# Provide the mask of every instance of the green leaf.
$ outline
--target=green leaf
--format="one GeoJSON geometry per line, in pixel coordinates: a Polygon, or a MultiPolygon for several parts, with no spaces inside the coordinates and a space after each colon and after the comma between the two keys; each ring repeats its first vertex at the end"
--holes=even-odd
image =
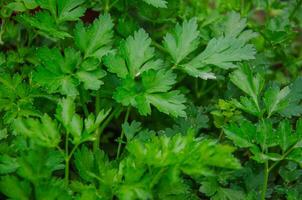
{"type": "Polygon", "coordinates": [[[84,58],[87,58],[92,57],[101,60],[102,57],[111,51],[111,42],[113,35],[113,23],[111,17],[108,15],[102,15],[97,19],[95,20],[91,26],[87,27],[86,28],[82,22],[78,23],[74,31],[75,42],[77,46],[84,54],[84,58]]]}
{"type": "Polygon", "coordinates": [[[80,6],[81,4],[85,3],[86,0],[61,0],[56,2],[58,2],[57,8],[58,12],[58,19],[59,23],[61,22],[70,21],[74,21],[78,20],[81,16],[83,16],[86,9],[85,8],[80,6]]]}
{"type": "Polygon", "coordinates": [[[141,75],[145,71],[152,69],[159,69],[162,65],[160,60],[154,59],[154,48],[150,48],[151,40],[146,32],[142,28],[141,30],[136,31],[133,36],[129,36],[126,40],[122,42],[119,48],[119,54],[115,55],[115,59],[112,57],[107,58],[105,63],[111,73],[112,72],[117,73],[119,77],[124,78],[127,73],[130,77],[134,79],[136,77],[141,75]]]}
{"type": "Polygon", "coordinates": [[[78,71],[76,74],[76,75],[80,82],[83,82],[84,86],[85,89],[98,90],[104,83],[101,79],[106,76],[106,72],[102,70],[97,70],[95,71],[89,71],[91,72],[83,71],[78,71]]]}
{"type": "Polygon", "coordinates": [[[233,141],[236,146],[243,148],[250,147],[254,146],[254,140],[256,133],[256,127],[248,121],[244,121],[239,125],[241,126],[234,125],[236,124],[231,124],[228,126],[224,128],[224,132],[226,135],[226,137],[233,141]]]}
{"type": "MultiPolygon", "coordinates": [[[[180,69],[181,69],[190,75],[195,77],[199,77],[205,79],[210,79],[215,78],[214,74],[210,72],[210,66],[218,67],[224,69],[235,68],[237,67],[236,63],[242,61],[254,59],[255,51],[254,47],[246,43],[252,38],[256,35],[250,31],[242,31],[246,26],[245,20],[241,20],[239,14],[232,13],[228,15],[226,26],[223,31],[224,35],[210,40],[207,45],[203,52],[199,53],[198,55],[188,62],[180,65],[180,69]],[[237,28],[232,27],[234,24],[238,24],[237,28]],[[232,24],[230,27],[227,23],[232,24]]],[[[187,30],[190,32],[192,30],[187,30]]]]}
{"type": "Polygon", "coordinates": [[[73,138],[73,143],[75,144],[79,144],[81,142],[83,127],[83,120],[78,114],[74,114],[71,121],[69,126],[68,129],[70,132],[73,138]]]}
{"type": "Polygon", "coordinates": [[[158,110],[162,112],[173,116],[176,117],[181,116],[179,117],[184,117],[186,116],[185,109],[186,108],[184,104],[185,102],[185,97],[178,91],[171,91],[171,92],[159,94],[147,94],[146,96],[146,100],[156,107],[158,110]]]}
{"type": "Polygon", "coordinates": [[[79,81],[72,75],[80,61],[79,53],[72,49],[67,48],[64,52],[65,56],[60,53],[59,49],[54,49],[42,48],[37,50],[37,57],[39,58],[41,65],[39,65],[33,75],[33,80],[39,84],[47,89],[49,93],[54,93],[59,92],[62,94],[69,96],[75,96],[79,94],[77,87],[79,85],[79,81]]]}
{"type": "Polygon", "coordinates": [[[302,152],[302,148],[297,148],[299,149],[294,149],[286,158],[287,160],[291,160],[297,163],[299,163],[299,165],[302,165],[302,156],[301,158],[302,152]]]}
{"type": "Polygon", "coordinates": [[[87,147],[83,146],[83,147],[77,150],[74,155],[75,159],[75,165],[78,171],[80,176],[85,180],[91,182],[93,179],[94,181],[93,173],[95,170],[95,165],[94,156],[93,154],[87,147]]]}
{"type": "Polygon", "coordinates": [[[54,0],[36,0],[40,7],[44,9],[47,9],[57,21],[57,23],[60,23],[68,21],[75,21],[79,19],[79,17],[83,16],[84,13],[86,9],[80,6],[86,1],[84,0],[62,0],[58,1],[54,0]]]}
{"type": "Polygon", "coordinates": [[[32,151],[24,152],[22,156],[18,157],[18,162],[20,165],[20,167],[17,172],[19,176],[23,178],[32,182],[37,182],[41,183],[43,180],[48,179],[52,176],[53,172],[58,171],[58,172],[63,169],[64,169],[64,156],[58,151],[48,148],[34,147],[33,146],[32,151]]]}
{"type": "Polygon", "coordinates": [[[168,33],[164,38],[164,42],[163,43],[165,48],[167,49],[173,60],[176,65],[179,63],[198,47],[199,41],[199,34],[197,22],[196,18],[193,18],[188,21],[184,21],[181,26],[178,23],[172,33],[168,33]]]}
{"type": "Polygon", "coordinates": [[[17,177],[13,176],[2,176],[0,180],[0,191],[8,197],[12,199],[15,199],[26,200],[30,199],[31,187],[29,182],[22,180],[24,181],[19,180],[17,177]]]}
{"type": "Polygon", "coordinates": [[[218,144],[216,142],[209,140],[201,140],[195,139],[189,134],[185,136],[178,134],[172,137],[162,136],[152,136],[150,141],[143,142],[137,139],[130,141],[127,145],[127,151],[134,157],[136,162],[145,164],[151,167],[160,167],[162,168],[172,166],[179,166],[183,172],[189,175],[194,175],[207,173],[214,169],[211,167],[226,168],[239,168],[241,164],[230,154],[235,150],[232,147],[218,144]]]}
{"type": "Polygon", "coordinates": [[[151,109],[150,104],[154,105],[159,111],[176,117],[181,116],[185,116],[184,108],[185,109],[184,104],[185,100],[184,96],[177,90],[171,90],[174,83],[176,83],[176,76],[171,71],[160,69],[162,64],[160,60],[154,58],[154,49],[150,47],[151,40],[146,32],[142,28],[134,33],[133,37],[131,36],[121,43],[118,53],[109,55],[105,59],[105,64],[110,72],[116,73],[118,77],[122,79],[120,86],[115,91],[113,96],[116,101],[126,106],[132,105],[131,106],[136,107],[141,115],[146,115],[151,113],[151,109]]]}
{"type": "Polygon", "coordinates": [[[109,72],[116,74],[119,78],[123,78],[124,80],[128,74],[129,73],[124,59],[120,56],[111,54],[104,58],[104,62],[107,67],[109,72]]]}
{"type": "MultiPolygon", "coordinates": [[[[284,153],[289,147],[290,147],[296,143],[298,138],[297,136],[298,136],[297,134],[293,134],[291,125],[289,121],[287,120],[283,120],[279,125],[278,130],[277,128],[277,133],[279,137],[278,138],[278,143],[284,153]]],[[[299,138],[300,141],[302,138],[299,138]]]]}
{"type": "Polygon", "coordinates": [[[17,133],[22,134],[28,137],[34,141],[38,144],[42,146],[49,147],[55,147],[59,144],[60,140],[60,133],[57,126],[56,122],[51,119],[47,114],[44,114],[41,118],[41,120],[34,119],[30,118],[24,119],[16,119],[14,122],[14,128],[17,133]]]}
{"type": "Polygon", "coordinates": [[[10,156],[3,154],[5,155],[0,155],[0,174],[5,174],[14,172],[20,167],[16,159],[10,156]]]}
{"type": "Polygon", "coordinates": [[[240,99],[240,101],[235,100],[237,99],[232,99],[232,104],[238,108],[246,112],[258,117],[262,114],[257,105],[251,98],[245,96],[241,96],[240,99]]]}
{"type": "Polygon", "coordinates": [[[47,89],[49,93],[55,93],[60,92],[61,94],[73,97],[79,94],[78,88],[77,88],[80,83],[83,83],[84,88],[88,90],[98,90],[103,83],[101,80],[107,73],[99,68],[99,61],[92,59],[88,59],[81,63],[81,57],[79,52],[73,49],[69,48],[64,49],[64,56],[60,53],[59,49],[54,49],[42,48],[37,50],[37,56],[40,62],[40,64],[37,68],[33,75],[33,80],[39,84],[47,89]]]}
{"type": "Polygon", "coordinates": [[[264,78],[259,74],[254,75],[251,70],[249,66],[245,65],[235,71],[230,75],[230,79],[234,85],[235,85],[245,93],[250,96],[253,100],[257,107],[258,111],[260,111],[258,100],[260,94],[263,88],[264,84],[264,78]]]}
{"type": "Polygon", "coordinates": [[[268,114],[268,118],[269,117],[276,112],[279,112],[283,110],[287,107],[289,102],[288,98],[287,98],[290,92],[290,91],[289,87],[284,87],[284,88],[280,90],[277,86],[272,86],[274,87],[270,87],[267,91],[266,89],[264,96],[264,100],[263,98],[268,114]]]}
{"type": "Polygon", "coordinates": [[[22,14],[17,16],[17,20],[21,23],[34,28],[38,30],[38,33],[46,37],[52,38],[63,39],[67,38],[72,36],[70,34],[59,27],[54,19],[48,12],[42,11],[35,14],[37,15],[32,16],[28,14],[22,14]]]}
{"type": "MultiPolygon", "coordinates": [[[[6,73],[0,73],[0,111],[3,112],[3,122],[6,124],[11,124],[16,119],[20,117],[40,117],[41,113],[34,107],[34,99],[35,95],[39,95],[40,93],[36,88],[32,87],[25,80],[24,82],[22,78],[17,72],[12,76],[6,73]]],[[[5,135],[5,129],[1,129],[1,133],[5,135]]]]}
{"type": "Polygon", "coordinates": [[[215,180],[211,179],[208,181],[204,181],[203,180],[202,185],[199,190],[199,191],[206,194],[209,197],[211,197],[211,200],[244,200],[246,199],[245,195],[243,191],[230,188],[225,188],[220,186],[218,182],[215,180]]]}
{"type": "Polygon", "coordinates": [[[284,110],[280,111],[282,115],[287,117],[296,116],[300,116],[302,113],[302,106],[300,102],[301,102],[302,96],[302,89],[301,85],[302,83],[302,79],[301,77],[297,79],[289,86],[290,88],[290,92],[287,97],[288,97],[288,101],[289,101],[287,106],[284,110]]]}
{"type": "Polygon", "coordinates": [[[107,109],[109,110],[101,110],[96,117],[92,114],[90,114],[87,118],[86,117],[84,121],[85,127],[85,132],[87,133],[91,133],[95,131],[98,127],[107,117],[110,113],[111,109],[107,109]]]}
{"type": "Polygon", "coordinates": [[[122,123],[122,128],[125,134],[127,141],[128,141],[132,140],[137,133],[142,129],[141,124],[141,123],[136,121],[132,121],[130,125],[128,122],[127,122],[123,124],[122,123]]]}
{"type": "Polygon", "coordinates": [[[38,185],[40,186],[36,188],[35,193],[36,198],[39,199],[52,200],[59,199],[70,200],[72,199],[71,194],[67,191],[69,190],[66,186],[65,182],[62,179],[52,178],[38,185]]]}
{"type": "Polygon", "coordinates": [[[124,79],[120,87],[119,86],[114,94],[114,98],[119,102],[126,106],[131,105],[137,108],[141,115],[146,115],[151,113],[150,104],[154,105],[158,110],[162,112],[175,117],[182,116],[182,117],[186,116],[185,109],[185,98],[179,91],[175,90],[170,90],[172,86],[175,82],[175,75],[170,71],[161,70],[157,72],[153,70],[148,70],[142,74],[142,83],[137,83],[128,76],[126,79],[124,79]]]}
{"type": "Polygon", "coordinates": [[[57,118],[61,121],[65,128],[68,128],[71,124],[72,119],[75,114],[75,104],[71,98],[65,98],[60,101],[58,106],[57,109],[56,114],[57,118]]]}
{"type": "Polygon", "coordinates": [[[144,2],[157,8],[167,8],[167,4],[168,2],[164,0],[143,0],[144,2]]]}

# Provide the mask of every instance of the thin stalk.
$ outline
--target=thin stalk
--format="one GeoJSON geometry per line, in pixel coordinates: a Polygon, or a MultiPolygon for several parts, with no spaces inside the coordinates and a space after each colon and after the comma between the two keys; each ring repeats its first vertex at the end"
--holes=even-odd
{"type": "Polygon", "coordinates": [[[81,143],[79,143],[75,145],[70,152],[68,156],[68,160],[70,160],[75,151],[81,143]]]}
{"type": "Polygon", "coordinates": [[[266,192],[267,192],[267,188],[269,173],[268,165],[268,161],[266,161],[264,167],[264,174],[263,185],[261,197],[261,200],[265,200],[266,192]]]}
{"type": "Polygon", "coordinates": [[[93,144],[93,149],[95,153],[99,148],[100,139],[101,135],[102,134],[104,130],[108,125],[116,114],[117,113],[120,111],[120,107],[116,107],[110,114],[106,119],[101,125],[100,127],[96,129],[95,134],[95,138],[96,138],[93,144]]]}
{"type": "Polygon", "coordinates": [[[89,112],[86,104],[83,98],[84,95],[83,94],[84,89],[85,88],[81,87],[80,92],[81,93],[80,98],[80,102],[84,113],[85,117],[88,117],[89,116],[89,112]]]}
{"type": "Polygon", "coordinates": [[[39,98],[44,98],[54,102],[57,103],[59,102],[59,98],[51,96],[52,95],[38,94],[33,94],[35,95],[30,95],[30,97],[39,98]]]}
{"type": "Polygon", "coordinates": [[[69,157],[68,159],[69,155],[68,144],[69,137],[69,133],[67,131],[65,141],[65,184],[68,185],[69,183],[69,157]]]}
{"type": "Polygon", "coordinates": [[[294,145],[283,154],[280,160],[279,160],[270,166],[268,170],[269,170],[269,173],[273,168],[274,170],[274,166],[275,167],[283,160],[295,149],[296,144],[294,145]]]}
{"type": "Polygon", "coordinates": [[[223,137],[223,129],[221,129],[219,136],[218,141],[221,141],[223,137]]]}
{"type": "Polygon", "coordinates": [[[95,115],[97,116],[99,113],[101,109],[101,105],[100,98],[101,100],[100,95],[101,95],[100,92],[101,94],[100,90],[98,90],[95,98],[95,115]]]}
{"type": "Polygon", "coordinates": [[[152,45],[153,45],[159,50],[165,53],[169,53],[168,52],[163,46],[158,43],[154,41],[152,41],[152,45]]]}
{"type": "Polygon", "coordinates": [[[5,21],[3,18],[2,21],[0,29],[0,45],[4,44],[3,39],[2,41],[2,36],[4,32],[4,29],[5,21]]]}
{"type": "Polygon", "coordinates": [[[293,18],[296,12],[301,5],[302,4],[302,0],[298,0],[300,1],[297,1],[297,3],[295,7],[291,13],[289,17],[291,20],[293,18]]]}
{"type": "Polygon", "coordinates": [[[164,172],[165,172],[166,168],[162,168],[155,174],[157,175],[153,176],[153,178],[149,186],[150,189],[152,189],[154,185],[158,182],[164,172]]]}
{"type": "Polygon", "coordinates": [[[118,1],[119,0],[114,0],[116,1],[112,2],[110,6],[109,7],[109,11],[118,1]]]}
{"type": "MultiPolygon", "coordinates": [[[[121,152],[122,142],[124,137],[124,133],[125,134],[123,130],[121,131],[121,135],[118,141],[119,145],[118,143],[118,148],[116,158],[117,160],[119,157],[121,152]]],[[[124,120],[124,122],[125,124],[128,120],[130,112],[130,107],[128,107],[124,120]]]]}
{"type": "Polygon", "coordinates": [[[175,63],[171,68],[172,70],[177,68],[178,67],[178,63],[175,63]]]}
{"type": "Polygon", "coordinates": [[[195,95],[198,97],[199,89],[198,79],[196,78],[195,77],[194,84],[195,95]]]}
{"type": "Polygon", "coordinates": [[[105,0],[105,4],[104,11],[105,13],[109,13],[110,7],[110,5],[109,0],[105,0]]]}

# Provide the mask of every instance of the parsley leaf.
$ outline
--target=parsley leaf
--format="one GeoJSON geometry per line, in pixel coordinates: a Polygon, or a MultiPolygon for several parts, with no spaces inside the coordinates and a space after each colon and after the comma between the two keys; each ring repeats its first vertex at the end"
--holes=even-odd
{"type": "Polygon", "coordinates": [[[241,20],[239,14],[234,13],[230,13],[227,18],[226,26],[223,31],[225,34],[219,37],[211,39],[204,50],[196,56],[189,60],[179,63],[198,47],[199,39],[199,33],[196,21],[196,19],[192,19],[189,21],[184,21],[182,26],[176,25],[175,29],[173,34],[169,33],[164,37],[164,45],[171,56],[172,56],[175,66],[192,76],[207,79],[212,79],[216,77],[211,71],[211,66],[215,66],[224,69],[234,68],[236,67],[235,63],[241,61],[254,59],[255,51],[254,47],[247,42],[256,35],[250,31],[242,31],[246,26],[245,20],[241,20]],[[228,24],[238,24],[238,28],[236,30],[228,24]]]}
{"type": "Polygon", "coordinates": [[[80,53],[75,50],[67,47],[64,51],[64,56],[60,53],[59,49],[53,48],[55,49],[42,48],[37,50],[37,56],[40,60],[40,64],[37,69],[33,75],[33,80],[45,88],[51,93],[56,93],[58,92],[64,95],[71,96],[76,96],[79,94],[78,87],[82,82],[85,89],[98,90],[103,83],[100,79],[106,75],[105,71],[101,70],[99,67],[99,62],[95,60],[87,60],[82,63],[80,53]]]}
{"type": "Polygon", "coordinates": [[[77,46],[84,54],[84,58],[92,57],[97,58],[98,58],[100,61],[103,56],[109,52],[111,48],[110,44],[113,36],[113,23],[111,17],[108,15],[101,15],[99,18],[94,21],[92,25],[86,28],[82,22],[79,22],[76,26],[75,30],[74,31],[75,42],[77,46]]]}
{"type": "Polygon", "coordinates": [[[198,47],[199,43],[199,36],[200,32],[198,31],[197,18],[193,18],[188,21],[184,21],[181,26],[178,23],[172,33],[168,33],[164,38],[164,47],[167,49],[173,60],[176,65],[179,63],[198,47]]]}
{"type": "Polygon", "coordinates": [[[131,36],[126,39],[120,46],[118,53],[109,55],[105,58],[105,64],[110,72],[115,73],[122,79],[121,85],[116,90],[113,97],[119,102],[126,106],[132,105],[132,106],[137,108],[140,114],[146,115],[151,113],[151,109],[150,104],[154,105],[158,110],[164,113],[169,114],[175,117],[180,116],[185,116],[184,108],[186,107],[182,104],[186,101],[184,97],[178,90],[171,90],[173,85],[176,81],[176,77],[172,72],[163,69],[159,70],[162,66],[161,61],[157,59],[154,59],[154,49],[150,47],[151,41],[146,32],[142,29],[136,32],[135,32],[133,37],[131,36]]]}
{"type": "Polygon", "coordinates": [[[26,119],[16,119],[14,123],[14,127],[16,132],[20,134],[24,134],[26,136],[30,138],[38,144],[42,146],[51,147],[55,147],[59,144],[60,140],[60,134],[58,130],[57,123],[51,119],[48,115],[45,114],[40,120],[30,118],[26,119]]]}
{"type": "Polygon", "coordinates": [[[167,8],[167,1],[163,0],[142,0],[148,4],[153,6],[157,8],[167,8]]]}

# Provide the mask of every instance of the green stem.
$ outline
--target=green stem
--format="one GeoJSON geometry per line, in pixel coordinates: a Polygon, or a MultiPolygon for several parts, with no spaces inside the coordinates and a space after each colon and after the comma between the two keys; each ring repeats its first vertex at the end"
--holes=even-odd
{"type": "Polygon", "coordinates": [[[105,0],[105,4],[104,11],[105,13],[109,13],[110,7],[109,0],[105,0]]]}
{"type": "Polygon", "coordinates": [[[281,159],[270,166],[268,170],[270,172],[273,168],[274,170],[274,166],[275,167],[283,160],[295,149],[296,144],[294,145],[290,148],[282,155],[281,159]]]}
{"type": "Polygon", "coordinates": [[[207,89],[204,89],[204,88],[200,90],[200,91],[197,95],[198,98],[202,97],[211,91],[212,91],[212,89],[216,86],[218,85],[215,83],[207,87],[207,89]]]}
{"type": "Polygon", "coordinates": [[[162,168],[155,174],[157,175],[153,176],[153,178],[149,186],[150,189],[152,189],[154,185],[158,182],[164,172],[165,172],[166,168],[162,168]]]}
{"type": "Polygon", "coordinates": [[[110,114],[106,119],[101,125],[100,127],[96,129],[95,134],[95,138],[96,138],[94,142],[93,147],[94,152],[96,152],[99,148],[100,139],[101,135],[102,134],[104,130],[108,125],[116,114],[119,112],[120,112],[120,107],[116,107],[110,114]]]}
{"type": "Polygon", "coordinates": [[[177,68],[178,67],[178,63],[175,63],[171,68],[172,70],[177,68]]]}
{"type": "Polygon", "coordinates": [[[86,104],[83,98],[84,94],[84,92],[83,94],[84,89],[85,88],[81,87],[80,92],[81,93],[80,96],[80,102],[84,113],[85,117],[88,117],[89,116],[89,112],[86,104]]]}
{"type": "Polygon", "coordinates": [[[95,115],[97,116],[99,113],[101,109],[101,100],[100,102],[101,98],[101,94],[100,90],[98,90],[95,98],[95,115]]]}
{"type": "Polygon", "coordinates": [[[76,144],[70,152],[68,156],[68,160],[70,160],[75,151],[81,143],[77,143],[79,144],[76,144]]]}
{"type": "Polygon", "coordinates": [[[152,45],[153,45],[159,50],[165,53],[169,53],[168,52],[163,46],[158,43],[154,41],[152,41],[152,45]]]}
{"type": "Polygon", "coordinates": [[[59,98],[49,95],[41,94],[33,94],[35,95],[30,95],[30,97],[37,98],[44,98],[54,102],[57,103],[59,102],[59,98]]]}
{"type": "Polygon", "coordinates": [[[291,19],[295,16],[294,15],[301,5],[302,4],[302,0],[299,0],[296,5],[292,12],[291,13],[289,17],[289,19],[291,19]]]}
{"type": "Polygon", "coordinates": [[[6,20],[2,19],[2,23],[0,29],[0,45],[4,44],[3,39],[2,41],[2,36],[4,32],[4,29],[5,21],[6,20]]]}
{"type": "Polygon", "coordinates": [[[119,0],[115,0],[115,1],[110,4],[112,5],[109,5],[109,11],[118,1],[119,0]]]}
{"type": "MultiPolygon", "coordinates": [[[[121,135],[118,141],[119,145],[118,143],[118,148],[116,158],[117,160],[119,157],[121,152],[122,142],[124,137],[124,133],[125,134],[123,130],[121,131],[121,135]]],[[[127,110],[124,120],[124,122],[125,124],[128,120],[130,112],[130,107],[128,107],[127,110]]]]}
{"type": "Polygon", "coordinates": [[[221,129],[219,136],[218,141],[221,141],[223,137],[223,129],[221,129]]]}
{"type": "Polygon", "coordinates": [[[65,141],[65,184],[68,185],[69,183],[69,153],[68,146],[69,134],[67,131],[65,141]]]}
{"type": "Polygon", "coordinates": [[[267,189],[268,179],[269,175],[268,162],[269,161],[265,161],[264,170],[264,174],[263,185],[261,197],[261,200],[265,200],[267,189]]]}

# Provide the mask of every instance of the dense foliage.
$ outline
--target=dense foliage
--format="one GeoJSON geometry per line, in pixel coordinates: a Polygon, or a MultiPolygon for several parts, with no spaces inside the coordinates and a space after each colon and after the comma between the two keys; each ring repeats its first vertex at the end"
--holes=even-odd
{"type": "Polygon", "coordinates": [[[71,199],[86,200],[109,199],[134,200],[138,199],[183,200],[191,199],[236,200],[280,199],[295,200],[302,199],[302,97],[302,0],[225,0],[0,0],[0,195],[0,199],[25,200],[66,200],[71,199]]]}

